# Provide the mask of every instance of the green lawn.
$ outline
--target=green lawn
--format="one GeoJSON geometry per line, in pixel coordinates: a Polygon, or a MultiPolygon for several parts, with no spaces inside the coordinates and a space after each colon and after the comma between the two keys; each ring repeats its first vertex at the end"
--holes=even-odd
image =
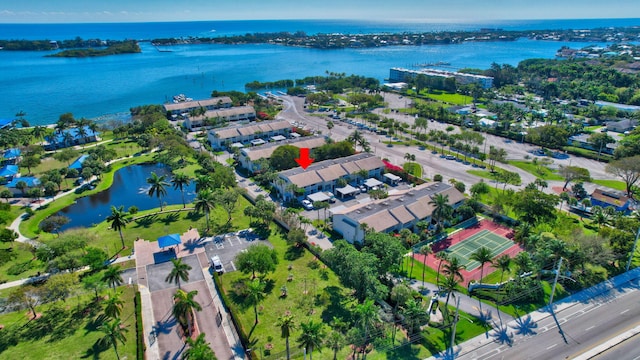
{"type": "Polygon", "coordinates": [[[591,182],[595,184],[613,189],[621,191],[626,191],[626,186],[625,182],[617,180],[592,180],[591,182]]]}
{"type": "Polygon", "coordinates": [[[442,94],[429,93],[424,91],[420,94],[429,98],[454,105],[466,105],[472,103],[472,97],[456,93],[440,93],[442,94]]]}
{"type": "MultiPolygon", "coordinates": [[[[31,359],[35,360],[50,359],[78,359],[82,358],[103,359],[117,359],[113,347],[103,348],[93,347],[97,340],[104,335],[95,328],[101,323],[100,318],[102,307],[93,303],[93,297],[88,294],[57,303],[38,306],[36,311],[43,316],[36,320],[29,321],[26,310],[0,315],[0,322],[5,328],[0,331],[0,359],[31,359]]],[[[118,343],[118,351],[121,358],[136,359],[136,339],[134,305],[134,295],[135,291],[133,287],[121,287],[117,290],[122,291],[121,300],[125,301],[121,316],[123,325],[127,328],[125,345],[118,343]]],[[[104,294],[112,292],[105,289],[104,294]]]]}
{"type": "Polygon", "coordinates": [[[490,171],[486,170],[467,170],[466,172],[473,175],[486,179],[494,180],[495,179],[490,171]]]}
{"type": "MultiPolygon", "coordinates": [[[[231,301],[231,308],[241,321],[240,325],[246,334],[250,334],[250,341],[256,343],[255,348],[263,351],[267,342],[273,345],[271,352],[276,354],[285,350],[285,341],[280,336],[280,329],[275,325],[277,318],[289,311],[294,315],[297,324],[312,319],[328,324],[334,316],[342,316],[345,311],[342,301],[347,297],[347,291],[341,286],[337,276],[310,253],[302,248],[289,247],[283,239],[283,235],[279,229],[268,239],[279,253],[279,264],[275,272],[266,276],[267,286],[267,297],[258,305],[259,317],[259,322],[254,329],[254,309],[246,300],[244,296],[238,294],[233,290],[251,277],[238,271],[224,274],[221,279],[223,286],[223,290],[231,301]],[[288,293],[286,297],[281,297],[281,289],[283,285],[287,287],[288,293]],[[293,277],[291,281],[287,281],[290,273],[293,277]]],[[[290,341],[292,348],[296,347],[295,339],[300,335],[299,327],[292,333],[290,341]]],[[[341,353],[341,358],[345,358],[349,349],[345,348],[341,353]]],[[[323,353],[326,357],[329,352],[325,350],[323,353]]]]}
{"type": "Polygon", "coordinates": [[[541,164],[535,164],[529,161],[509,161],[509,165],[510,164],[530,173],[544,180],[564,180],[564,178],[556,173],[552,170],[545,166],[541,164]]]}
{"type": "Polygon", "coordinates": [[[419,164],[415,162],[405,162],[403,165],[403,169],[409,173],[410,174],[418,178],[422,178],[423,171],[422,170],[422,166],[419,164]]]}
{"type": "Polygon", "coordinates": [[[42,268],[42,263],[34,258],[29,245],[16,242],[10,243],[0,243],[0,283],[12,281],[34,275],[42,268]]]}

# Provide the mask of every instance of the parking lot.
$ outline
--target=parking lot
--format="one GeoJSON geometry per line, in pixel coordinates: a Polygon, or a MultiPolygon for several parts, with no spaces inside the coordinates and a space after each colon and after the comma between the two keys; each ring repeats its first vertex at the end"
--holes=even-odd
{"type": "Polygon", "coordinates": [[[234,262],[235,256],[250,246],[256,244],[264,244],[273,247],[268,241],[259,239],[259,237],[251,231],[246,230],[242,230],[237,232],[206,238],[204,242],[205,251],[208,259],[216,255],[219,256],[224,268],[225,273],[237,270],[234,262]]]}

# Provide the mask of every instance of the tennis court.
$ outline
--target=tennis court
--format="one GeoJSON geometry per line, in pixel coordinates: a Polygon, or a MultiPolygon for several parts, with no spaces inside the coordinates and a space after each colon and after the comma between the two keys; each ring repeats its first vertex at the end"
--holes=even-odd
{"type": "Polygon", "coordinates": [[[514,245],[512,241],[506,238],[496,234],[489,230],[483,229],[460,242],[447,248],[445,251],[450,255],[457,257],[460,261],[460,263],[465,265],[467,271],[470,271],[480,267],[481,263],[469,259],[473,253],[482,247],[486,247],[491,251],[492,257],[495,257],[508,249],[514,245]]]}

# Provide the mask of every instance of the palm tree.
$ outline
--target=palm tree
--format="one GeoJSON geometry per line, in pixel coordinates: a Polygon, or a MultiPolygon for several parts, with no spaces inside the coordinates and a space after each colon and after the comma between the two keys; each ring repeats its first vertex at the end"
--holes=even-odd
{"type": "Polygon", "coordinates": [[[362,328],[364,336],[364,345],[362,348],[363,354],[369,339],[369,329],[375,325],[379,320],[379,315],[378,310],[374,303],[374,301],[370,299],[366,299],[362,304],[357,304],[354,310],[356,319],[356,321],[362,328]]]}
{"type": "Polygon", "coordinates": [[[181,285],[180,281],[188,281],[189,277],[189,271],[193,268],[187,264],[182,262],[182,259],[171,259],[172,265],[173,263],[173,268],[170,272],[165,279],[166,282],[175,282],[178,286],[179,290],[181,285]]]}
{"type": "Polygon", "coordinates": [[[296,325],[294,321],[294,317],[288,311],[285,315],[278,317],[276,325],[280,327],[281,331],[281,337],[285,339],[287,356],[287,360],[291,359],[290,358],[290,353],[289,338],[291,334],[291,331],[295,329],[296,325]]]}
{"type": "Polygon", "coordinates": [[[189,176],[183,173],[175,173],[171,181],[174,189],[178,189],[181,191],[183,204],[183,208],[186,208],[186,203],[184,193],[185,187],[189,186],[191,179],[189,176]]]}
{"type": "Polygon", "coordinates": [[[441,267],[443,261],[446,262],[448,262],[449,258],[449,256],[447,252],[443,251],[438,251],[440,252],[436,253],[435,257],[439,260],[437,272],[436,284],[439,284],[439,280],[441,267]]]}
{"type": "Polygon", "coordinates": [[[110,322],[106,322],[100,325],[97,329],[106,335],[98,340],[98,344],[102,346],[113,346],[116,356],[118,360],[120,359],[118,352],[117,345],[118,341],[124,345],[126,341],[125,333],[129,330],[125,327],[121,326],[121,320],[118,318],[110,322]]]}
{"type": "Polygon", "coordinates": [[[203,307],[193,298],[198,294],[197,290],[186,292],[180,289],[178,289],[174,296],[174,305],[172,311],[175,318],[181,323],[183,327],[186,325],[186,333],[190,336],[192,327],[191,322],[193,319],[193,311],[201,311],[203,307]]]}
{"type": "Polygon", "coordinates": [[[592,219],[593,223],[597,224],[599,228],[610,223],[611,221],[611,217],[602,207],[598,206],[593,206],[592,209],[592,219]]]}
{"type": "Polygon", "coordinates": [[[181,360],[217,360],[216,356],[210,346],[206,341],[205,337],[205,333],[200,333],[195,340],[190,337],[186,339],[186,342],[189,347],[182,353],[181,360]]]}
{"type": "Polygon", "coordinates": [[[436,194],[429,202],[428,204],[434,206],[434,209],[431,215],[436,219],[438,227],[438,231],[440,231],[442,227],[442,223],[450,217],[452,212],[452,208],[449,204],[449,199],[448,195],[436,194]]]}
{"type": "Polygon", "coordinates": [[[160,211],[164,210],[163,209],[162,197],[166,196],[167,192],[166,188],[170,185],[165,181],[166,175],[159,176],[154,172],[152,172],[150,177],[147,179],[147,183],[151,185],[148,191],[148,195],[151,197],[155,196],[159,199],[160,205],[160,211]]]}
{"type": "Polygon", "coordinates": [[[412,336],[416,330],[419,331],[419,326],[425,322],[426,322],[427,311],[422,303],[422,302],[417,301],[413,298],[409,298],[405,304],[402,309],[402,313],[407,330],[408,336],[410,341],[412,340],[412,336]]]}
{"type": "Polygon", "coordinates": [[[119,209],[112,205],[111,208],[111,214],[105,219],[110,222],[110,225],[113,230],[118,231],[121,239],[123,250],[125,246],[122,230],[124,228],[126,228],[126,224],[130,221],[126,218],[126,214],[124,211],[124,206],[120,206],[119,209]]]}
{"type": "Polygon", "coordinates": [[[211,210],[215,208],[216,204],[215,195],[213,191],[206,188],[199,191],[196,198],[194,201],[195,212],[204,212],[206,220],[207,230],[210,228],[209,223],[209,215],[211,210]]]}
{"type": "Polygon", "coordinates": [[[47,131],[46,127],[42,126],[35,126],[32,130],[31,134],[34,138],[38,139],[42,139],[45,135],[47,131]]]}
{"type": "Polygon", "coordinates": [[[447,276],[444,281],[440,284],[440,288],[447,294],[447,296],[445,304],[445,311],[448,311],[448,305],[450,298],[451,294],[455,296],[454,292],[459,284],[458,278],[457,280],[455,276],[447,276]]]}
{"type": "Polygon", "coordinates": [[[501,274],[500,283],[502,283],[504,274],[504,272],[509,270],[512,261],[510,257],[506,254],[504,254],[497,258],[496,258],[494,263],[492,266],[497,269],[501,270],[501,274]]]}
{"type": "Polygon", "coordinates": [[[482,281],[483,277],[484,265],[487,263],[492,264],[492,255],[491,250],[486,247],[483,246],[475,251],[469,258],[471,260],[477,261],[477,262],[481,263],[481,269],[480,284],[482,281]]]}
{"type": "Polygon", "coordinates": [[[212,180],[210,176],[205,174],[199,174],[201,175],[197,175],[194,181],[195,183],[195,192],[199,192],[204,189],[211,189],[212,185],[212,180]]]}
{"type": "Polygon", "coordinates": [[[115,293],[104,301],[104,314],[108,317],[115,319],[120,317],[124,303],[120,298],[120,294],[115,293]]]}
{"type": "Polygon", "coordinates": [[[423,289],[425,285],[425,277],[426,263],[428,255],[433,253],[433,251],[431,247],[431,245],[424,245],[419,249],[420,254],[424,256],[423,261],[423,266],[422,277],[423,289]]]}
{"type": "Polygon", "coordinates": [[[338,331],[331,331],[327,337],[325,343],[325,345],[331,349],[334,353],[333,360],[336,360],[338,351],[344,347],[345,343],[345,335],[338,331]]]}
{"type": "Polygon", "coordinates": [[[301,326],[302,333],[297,340],[301,347],[307,350],[310,360],[312,360],[312,354],[315,348],[316,350],[321,351],[323,344],[323,340],[325,335],[324,326],[323,322],[314,322],[312,318],[306,323],[302,323],[301,326]]]}
{"type": "Polygon", "coordinates": [[[115,287],[123,284],[122,273],[123,271],[120,266],[116,265],[110,265],[107,269],[103,275],[103,281],[113,288],[115,294],[115,287]]]}
{"type": "Polygon", "coordinates": [[[247,296],[252,304],[253,304],[255,317],[255,324],[259,322],[258,315],[257,307],[260,302],[264,299],[266,295],[264,292],[266,284],[256,277],[255,279],[247,283],[246,286],[247,296]]]}
{"type": "Polygon", "coordinates": [[[456,256],[451,256],[447,263],[444,265],[444,269],[443,272],[448,276],[453,277],[459,279],[459,281],[463,281],[463,277],[460,271],[465,269],[465,265],[461,264],[459,258],[455,257],[456,256]]]}

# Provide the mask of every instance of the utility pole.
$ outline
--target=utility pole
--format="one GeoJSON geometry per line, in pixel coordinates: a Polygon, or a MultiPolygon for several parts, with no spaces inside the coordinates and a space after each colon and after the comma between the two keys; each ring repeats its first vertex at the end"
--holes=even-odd
{"type": "Polygon", "coordinates": [[[630,255],[629,253],[629,258],[626,267],[626,271],[630,271],[629,270],[632,260],[633,256],[635,252],[636,248],[640,235],[640,226],[637,231],[637,232],[632,249],[630,255]]]}
{"type": "Polygon", "coordinates": [[[552,307],[553,299],[556,288],[556,287],[560,273],[560,269],[562,264],[563,259],[564,258],[560,257],[556,271],[554,282],[552,287],[552,291],[550,296],[549,305],[550,310],[551,312],[553,308],[552,307]]]}
{"type": "Polygon", "coordinates": [[[454,352],[453,348],[455,344],[456,327],[459,319],[459,313],[460,297],[457,298],[456,312],[454,316],[452,328],[451,339],[450,347],[451,353],[451,357],[449,358],[453,359],[454,357],[454,352]]]}

